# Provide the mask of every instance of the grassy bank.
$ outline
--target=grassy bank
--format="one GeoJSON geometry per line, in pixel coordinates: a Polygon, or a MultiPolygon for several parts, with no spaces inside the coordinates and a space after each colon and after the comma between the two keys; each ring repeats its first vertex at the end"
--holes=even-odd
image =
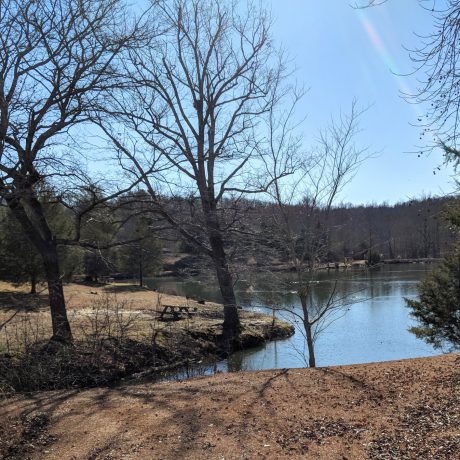
{"type": "MultiPolygon", "coordinates": [[[[72,284],[64,286],[70,321],[74,335],[74,346],[51,350],[47,341],[51,334],[51,325],[46,292],[34,296],[27,294],[26,287],[15,287],[6,283],[0,283],[0,324],[6,323],[0,332],[0,390],[5,393],[15,391],[31,391],[62,388],[96,386],[115,382],[124,377],[147,371],[154,377],[169,369],[203,360],[216,360],[221,358],[224,351],[219,346],[223,317],[221,305],[207,302],[203,305],[196,301],[127,284],[114,284],[99,286],[91,286],[72,284]],[[175,307],[186,306],[191,314],[182,313],[175,317],[171,314],[159,315],[165,306],[175,307]]],[[[247,348],[259,345],[268,340],[289,336],[294,332],[291,326],[270,316],[241,310],[241,348],[247,348]]]]}

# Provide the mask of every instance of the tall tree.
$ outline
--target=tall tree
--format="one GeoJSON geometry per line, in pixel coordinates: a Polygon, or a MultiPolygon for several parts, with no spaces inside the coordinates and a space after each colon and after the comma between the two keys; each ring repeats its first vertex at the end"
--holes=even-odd
{"type": "Polygon", "coordinates": [[[57,251],[58,241],[50,226],[38,197],[38,190],[45,179],[50,183],[66,176],[67,181],[76,178],[78,162],[72,162],[70,143],[75,127],[89,121],[92,114],[100,108],[104,94],[118,82],[115,71],[118,56],[136,33],[120,30],[120,24],[127,19],[120,0],[38,0],[27,2],[20,0],[0,0],[0,199],[5,201],[27,236],[42,257],[48,288],[54,340],[65,342],[71,340],[71,331],[67,316],[57,251]]]}
{"type": "Polygon", "coordinates": [[[112,114],[120,115],[127,130],[124,137],[118,135],[120,127],[115,125],[112,130],[105,129],[115,143],[124,169],[143,182],[157,206],[157,212],[184,237],[212,259],[224,305],[223,339],[230,346],[239,333],[240,325],[233,286],[234,282],[226,248],[226,235],[234,226],[235,221],[223,204],[231,196],[235,199],[247,193],[258,193],[267,188],[267,182],[258,173],[261,162],[257,147],[260,137],[257,130],[261,114],[269,110],[273,87],[284,75],[285,69],[272,45],[270,34],[270,20],[265,10],[245,2],[217,2],[209,0],[169,0],[156,4],[152,9],[152,23],[161,25],[162,33],[140,51],[130,53],[126,65],[134,84],[130,95],[114,99],[112,114]],[[189,198],[191,217],[187,222],[178,219],[161,195],[181,195],[189,198]],[[159,178],[159,171],[163,171],[162,182],[159,178]]]}

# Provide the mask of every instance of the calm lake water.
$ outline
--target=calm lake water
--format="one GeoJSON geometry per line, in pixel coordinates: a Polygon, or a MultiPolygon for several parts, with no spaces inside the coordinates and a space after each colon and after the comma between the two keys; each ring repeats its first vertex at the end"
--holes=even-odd
{"type": "MultiPolygon", "coordinates": [[[[339,312],[331,318],[332,322],[318,337],[315,345],[317,365],[322,366],[361,363],[427,356],[441,353],[417,338],[407,330],[415,323],[405,305],[404,298],[416,298],[416,285],[433,266],[417,264],[401,265],[385,265],[372,270],[363,269],[323,272],[312,286],[313,302],[324,301],[335,284],[337,294],[351,296],[355,302],[339,312]]],[[[261,347],[237,353],[218,365],[220,369],[232,371],[295,367],[302,367],[306,366],[304,358],[305,345],[299,324],[295,324],[296,332],[291,338],[271,342],[261,347]]],[[[300,303],[294,293],[274,288],[273,281],[258,277],[252,280],[242,280],[237,285],[237,299],[242,308],[272,313],[267,306],[274,302],[278,305],[299,311],[300,303]]],[[[147,281],[150,286],[212,301],[220,301],[218,290],[214,283],[204,280],[151,279],[147,281]]],[[[292,322],[294,317],[287,312],[277,312],[277,316],[292,322]]]]}

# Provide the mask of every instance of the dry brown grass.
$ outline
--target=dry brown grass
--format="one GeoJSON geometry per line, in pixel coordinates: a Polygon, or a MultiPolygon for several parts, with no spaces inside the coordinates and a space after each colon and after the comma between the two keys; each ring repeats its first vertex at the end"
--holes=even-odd
{"type": "MultiPolygon", "coordinates": [[[[68,310],[69,320],[76,339],[84,338],[88,331],[93,334],[98,322],[112,323],[106,317],[111,316],[113,321],[130,322],[129,332],[131,339],[146,339],[156,332],[159,336],[179,333],[193,331],[204,334],[218,334],[223,318],[221,305],[209,302],[203,305],[193,300],[179,296],[158,292],[126,283],[120,283],[98,286],[90,286],[72,283],[65,285],[64,289],[68,310]],[[179,321],[158,321],[158,315],[164,305],[180,306],[186,305],[197,312],[190,318],[184,314],[179,321]]],[[[51,336],[51,322],[47,304],[47,291],[42,288],[37,295],[27,294],[28,286],[16,286],[0,281],[0,325],[15,315],[0,333],[0,350],[11,349],[15,342],[19,346],[45,340],[51,336]]],[[[255,333],[269,326],[272,320],[270,316],[247,312],[241,312],[243,327],[249,333],[253,328],[255,333]]]]}
{"type": "MultiPolygon", "coordinates": [[[[26,288],[15,287],[2,282],[0,290],[0,323],[4,325],[0,332],[0,392],[27,391],[94,386],[112,383],[123,377],[149,369],[153,376],[169,367],[192,364],[202,359],[215,360],[222,355],[223,350],[219,341],[222,329],[222,306],[212,303],[202,305],[195,301],[127,284],[114,284],[102,286],[90,286],[71,284],[65,286],[68,313],[74,337],[74,345],[56,350],[47,344],[51,333],[51,324],[45,291],[33,296],[26,293],[26,288]],[[171,318],[159,319],[159,313],[165,305],[187,305],[193,313],[191,317],[185,314],[177,320],[171,318]]],[[[289,335],[293,328],[277,320],[274,325],[271,316],[242,312],[241,346],[246,347],[260,344],[269,338],[289,335]]]]}

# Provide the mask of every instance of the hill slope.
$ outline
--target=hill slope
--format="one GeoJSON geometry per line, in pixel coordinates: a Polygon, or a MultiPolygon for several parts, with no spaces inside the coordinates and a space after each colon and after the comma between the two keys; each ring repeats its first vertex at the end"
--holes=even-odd
{"type": "Polygon", "coordinates": [[[187,381],[152,384],[137,384],[78,392],[66,391],[41,393],[4,400],[0,414],[0,457],[42,459],[243,459],[263,458],[384,459],[396,458],[453,459],[460,458],[460,357],[457,353],[437,357],[372,364],[314,369],[291,369],[216,375],[187,381]]]}

